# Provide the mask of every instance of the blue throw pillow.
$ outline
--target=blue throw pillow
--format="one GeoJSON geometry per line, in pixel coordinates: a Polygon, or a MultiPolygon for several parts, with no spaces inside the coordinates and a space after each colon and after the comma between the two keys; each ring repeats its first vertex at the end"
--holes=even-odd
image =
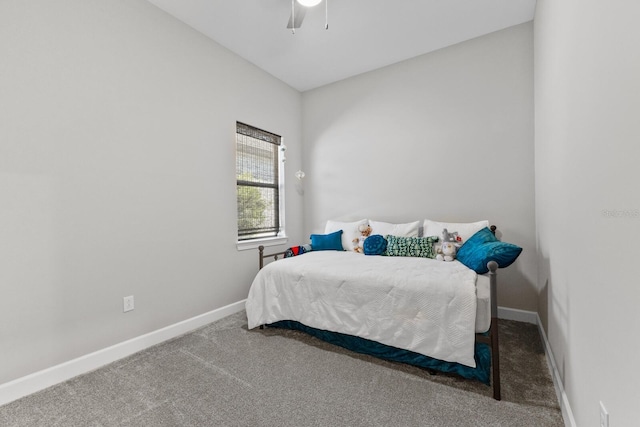
{"type": "Polygon", "coordinates": [[[489,270],[486,264],[491,261],[497,262],[499,267],[503,268],[507,267],[513,263],[521,253],[522,248],[516,245],[499,241],[487,227],[486,227],[477,232],[464,243],[457,253],[457,259],[466,266],[480,274],[486,274],[489,270]]]}
{"type": "Polygon", "coordinates": [[[384,253],[387,247],[387,240],[381,235],[371,235],[364,240],[363,246],[364,254],[367,255],[380,255],[384,253]]]}
{"type": "Polygon", "coordinates": [[[316,251],[329,250],[334,250],[343,251],[342,238],[343,230],[339,230],[329,234],[320,235],[322,234],[312,234],[310,237],[312,250],[316,251]]]}

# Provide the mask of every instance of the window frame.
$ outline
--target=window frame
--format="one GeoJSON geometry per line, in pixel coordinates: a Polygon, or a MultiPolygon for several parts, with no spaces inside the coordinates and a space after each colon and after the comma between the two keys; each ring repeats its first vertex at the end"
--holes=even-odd
{"type": "MultiPolygon", "coordinates": [[[[261,132],[279,138],[279,144],[273,144],[277,146],[277,169],[278,175],[276,192],[277,191],[278,206],[277,217],[279,221],[279,226],[275,236],[259,236],[240,239],[238,222],[237,205],[236,208],[236,228],[237,250],[243,250],[254,249],[260,246],[273,246],[286,243],[288,240],[285,229],[285,197],[284,166],[285,158],[284,153],[286,149],[283,137],[272,132],[267,131],[248,124],[244,122],[237,121],[234,135],[236,165],[236,198],[240,182],[238,178],[237,164],[238,160],[238,133],[239,126],[243,126],[257,132],[261,132]]],[[[256,188],[265,187],[256,184],[256,188]]]]}

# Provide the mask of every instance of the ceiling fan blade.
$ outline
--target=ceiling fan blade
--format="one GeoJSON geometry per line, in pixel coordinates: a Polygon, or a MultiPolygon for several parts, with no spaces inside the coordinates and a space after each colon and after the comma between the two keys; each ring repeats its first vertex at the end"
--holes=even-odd
{"type": "Polygon", "coordinates": [[[301,27],[303,19],[304,19],[307,9],[306,7],[299,7],[295,8],[295,16],[290,16],[287,26],[287,29],[296,29],[301,27]],[[292,26],[292,22],[293,20],[293,24],[292,26]]]}

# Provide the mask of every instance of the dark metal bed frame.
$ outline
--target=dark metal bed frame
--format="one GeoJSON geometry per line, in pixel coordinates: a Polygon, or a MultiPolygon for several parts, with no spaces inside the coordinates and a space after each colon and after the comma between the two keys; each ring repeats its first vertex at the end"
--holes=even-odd
{"type": "MultiPolygon", "coordinates": [[[[497,274],[498,264],[494,261],[490,261],[487,265],[489,269],[491,309],[491,323],[488,332],[483,334],[477,332],[475,338],[476,342],[486,344],[491,348],[491,361],[493,397],[496,400],[501,400],[500,380],[499,359],[498,319],[497,306],[497,274]]],[[[263,269],[265,259],[272,258],[277,261],[281,256],[284,257],[285,251],[267,254],[264,253],[264,246],[258,246],[259,254],[259,268],[263,269]]],[[[489,229],[495,234],[497,226],[493,225],[489,229]]]]}

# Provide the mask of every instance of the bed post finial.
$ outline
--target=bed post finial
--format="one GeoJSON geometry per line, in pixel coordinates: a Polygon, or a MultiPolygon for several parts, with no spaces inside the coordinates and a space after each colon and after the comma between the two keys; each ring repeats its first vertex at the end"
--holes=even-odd
{"type": "Polygon", "coordinates": [[[258,247],[259,251],[259,269],[262,269],[264,264],[263,257],[264,246],[262,245],[261,245],[258,247]]]}
{"type": "Polygon", "coordinates": [[[499,267],[498,263],[495,261],[489,261],[487,265],[488,268],[492,274],[495,274],[496,271],[499,267]]]}

